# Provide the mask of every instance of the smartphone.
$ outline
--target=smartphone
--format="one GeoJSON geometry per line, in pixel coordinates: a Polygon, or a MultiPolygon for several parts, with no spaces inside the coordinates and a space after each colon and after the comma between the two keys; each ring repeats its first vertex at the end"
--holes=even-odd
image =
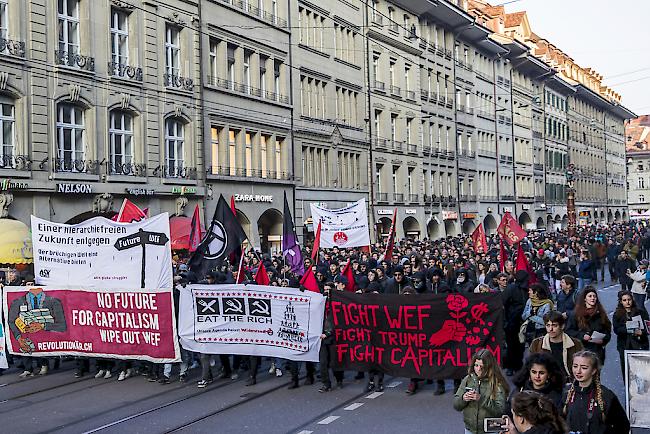
{"type": "Polygon", "coordinates": [[[474,392],[475,389],[471,387],[465,387],[465,392],[474,392]]]}
{"type": "Polygon", "coordinates": [[[503,418],[484,418],[484,432],[489,433],[499,433],[505,429],[505,423],[503,418]]]}

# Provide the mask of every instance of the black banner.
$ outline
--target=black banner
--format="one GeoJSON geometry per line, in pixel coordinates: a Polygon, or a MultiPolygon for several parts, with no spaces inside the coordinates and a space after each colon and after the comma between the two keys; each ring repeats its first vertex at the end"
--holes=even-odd
{"type": "Polygon", "coordinates": [[[373,369],[395,376],[409,378],[436,379],[462,378],[467,372],[467,367],[474,352],[484,348],[490,350],[500,363],[501,346],[504,341],[503,328],[503,307],[500,294],[383,295],[379,294],[358,294],[334,290],[330,307],[334,328],[335,343],[332,353],[332,365],[334,369],[366,371],[373,369]]]}

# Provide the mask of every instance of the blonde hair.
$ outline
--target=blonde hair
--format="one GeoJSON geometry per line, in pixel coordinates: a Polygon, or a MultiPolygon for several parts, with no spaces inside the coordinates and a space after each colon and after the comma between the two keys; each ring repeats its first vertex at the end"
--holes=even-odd
{"type": "MultiPolygon", "coordinates": [[[[601,418],[604,424],[606,418],[605,411],[605,406],[600,378],[601,362],[595,352],[584,350],[574,354],[572,361],[579,357],[590,359],[591,367],[595,369],[592,380],[595,388],[596,405],[600,408],[601,414],[601,418]]],[[[573,401],[575,394],[575,387],[576,381],[573,381],[567,393],[567,395],[563,409],[563,415],[566,417],[568,413],[568,404],[573,401]]]]}

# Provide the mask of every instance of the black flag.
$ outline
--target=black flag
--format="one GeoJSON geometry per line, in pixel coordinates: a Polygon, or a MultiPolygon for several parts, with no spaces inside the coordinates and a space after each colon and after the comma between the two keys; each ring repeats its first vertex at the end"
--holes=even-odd
{"type": "Polygon", "coordinates": [[[247,236],[222,195],[221,194],[212,220],[209,229],[189,262],[190,270],[195,273],[199,278],[205,276],[207,272],[221,265],[231,252],[240,246],[247,236]]]}

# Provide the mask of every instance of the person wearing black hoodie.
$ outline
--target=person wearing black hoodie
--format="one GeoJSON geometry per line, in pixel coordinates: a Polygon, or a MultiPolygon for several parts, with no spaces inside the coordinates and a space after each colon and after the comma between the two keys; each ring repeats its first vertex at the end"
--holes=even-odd
{"type": "Polygon", "coordinates": [[[435,294],[450,293],[452,292],[449,286],[445,281],[443,277],[443,271],[439,268],[433,268],[430,272],[430,282],[431,292],[435,294]]]}
{"type": "Polygon", "coordinates": [[[455,281],[451,285],[453,292],[460,293],[472,293],[476,285],[474,281],[470,280],[468,271],[464,268],[459,268],[456,272],[456,277],[455,281]]]}
{"type": "Polygon", "coordinates": [[[513,377],[513,382],[516,388],[511,395],[511,400],[519,392],[529,390],[536,392],[548,398],[555,406],[559,410],[561,407],[562,394],[565,383],[565,379],[564,368],[560,366],[553,356],[548,353],[532,353],[527,358],[522,369],[513,377]]]}
{"type": "Polygon", "coordinates": [[[411,285],[410,279],[404,275],[404,270],[402,266],[396,266],[393,272],[393,278],[388,279],[384,282],[383,291],[386,294],[402,294],[404,288],[411,285]]]}
{"type": "Polygon", "coordinates": [[[518,340],[519,330],[523,321],[522,316],[528,298],[529,276],[525,270],[518,270],[515,274],[515,281],[506,288],[502,295],[504,310],[504,325],[506,336],[506,343],[507,349],[503,364],[507,376],[511,376],[522,367],[524,350],[524,344],[518,340]]]}

